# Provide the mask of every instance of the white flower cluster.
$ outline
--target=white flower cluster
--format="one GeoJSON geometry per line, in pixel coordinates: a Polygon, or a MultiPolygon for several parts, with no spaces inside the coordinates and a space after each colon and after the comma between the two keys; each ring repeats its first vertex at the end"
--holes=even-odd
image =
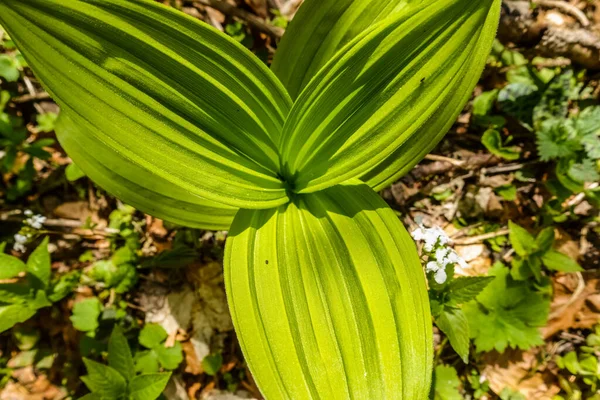
{"type": "Polygon", "coordinates": [[[24,253],[26,250],[25,244],[28,242],[29,238],[28,236],[20,234],[15,234],[14,236],[15,242],[13,246],[13,250],[24,253]]]}
{"type": "Polygon", "coordinates": [[[421,226],[411,233],[412,237],[417,241],[424,241],[423,249],[429,260],[426,266],[426,272],[434,274],[434,280],[439,284],[443,284],[447,279],[446,267],[450,265],[457,264],[464,268],[467,267],[467,263],[452,249],[446,246],[451,241],[448,236],[440,227],[428,228],[421,226]]]}
{"type": "Polygon", "coordinates": [[[33,215],[33,211],[27,210],[23,213],[30,218],[28,218],[25,221],[26,224],[35,229],[41,229],[43,225],[46,221],[46,217],[45,217],[41,215],[33,215]]]}

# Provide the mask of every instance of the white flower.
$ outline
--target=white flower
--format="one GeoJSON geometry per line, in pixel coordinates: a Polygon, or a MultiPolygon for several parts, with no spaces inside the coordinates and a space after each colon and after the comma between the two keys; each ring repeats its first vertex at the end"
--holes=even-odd
{"type": "Polygon", "coordinates": [[[26,247],[23,245],[28,242],[28,237],[24,235],[19,234],[15,234],[14,237],[15,243],[12,248],[16,251],[21,252],[26,252],[26,247]]]}
{"type": "Polygon", "coordinates": [[[24,213],[26,216],[32,216],[33,214],[34,213],[30,210],[25,210],[24,213]]]}
{"type": "Polygon", "coordinates": [[[35,229],[41,229],[47,218],[41,215],[34,215],[24,221],[26,222],[25,223],[35,229]]]}
{"type": "Polygon", "coordinates": [[[450,251],[450,252],[446,258],[446,259],[448,263],[457,264],[462,268],[468,268],[468,265],[465,260],[461,257],[454,251],[450,251]]]}
{"type": "Polygon", "coordinates": [[[424,241],[424,250],[427,252],[432,252],[436,245],[444,245],[449,243],[450,239],[446,233],[442,229],[438,227],[430,228],[425,228],[422,226],[417,227],[411,234],[414,240],[419,241],[424,241]]]}
{"type": "Polygon", "coordinates": [[[435,272],[434,277],[435,281],[439,284],[443,284],[446,280],[447,279],[447,275],[445,269],[443,268],[441,268],[435,272]]]}

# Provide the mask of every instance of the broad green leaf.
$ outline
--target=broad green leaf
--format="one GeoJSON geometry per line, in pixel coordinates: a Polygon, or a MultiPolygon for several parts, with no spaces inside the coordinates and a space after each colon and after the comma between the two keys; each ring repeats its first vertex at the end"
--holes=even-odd
{"type": "Polygon", "coordinates": [[[30,318],[34,316],[37,310],[31,307],[25,303],[21,303],[17,304],[12,304],[8,305],[0,306],[0,332],[3,332],[11,328],[18,323],[25,322],[30,318]]]}
{"type": "Polygon", "coordinates": [[[461,304],[473,300],[495,277],[485,277],[481,276],[479,277],[459,277],[452,280],[448,286],[448,290],[450,294],[450,300],[455,304],[461,304]]]}
{"type": "Polygon", "coordinates": [[[463,400],[464,398],[459,390],[461,383],[455,368],[451,366],[439,365],[435,368],[434,381],[434,393],[433,400],[463,400]]]}
{"type": "Polygon", "coordinates": [[[90,391],[100,396],[112,399],[117,399],[124,395],[127,388],[127,384],[125,380],[117,370],[105,365],[86,358],[82,358],[87,370],[87,375],[80,378],[90,391]]]}
{"type": "Polygon", "coordinates": [[[464,363],[468,363],[470,338],[468,321],[462,310],[455,308],[450,309],[445,309],[436,319],[436,324],[448,338],[452,347],[461,358],[464,363]]]}
{"type": "Polygon", "coordinates": [[[511,278],[509,269],[498,262],[489,272],[489,276],[495,276],[494,280],[482,291],[475,301],[464,304],[462,308],[468,319],[471,336],[478,352],[496,350],[501,353],[508,347],[526,350],[533,346],[543,344],[539,328],[546,325],[550,306],[550,300],[546,294],[537,291],[530,280],[516,281],[511,278]]]}
{"type": "Polygon", "coordinates": [[[215,376],[220,369],[223,363],[223,356],[220,354],[210,354],[205,356],[202,362],[202,366],[205,373],[211,376],[215,376]]]}
{"type": "Polygon", "coordinates": [[[86,332],[93,331],[99,326],[98,319],[102,310],[102,305],[97,297],[91,297],[78,302],[73,306],[72,315],[70,318],[74,327],[78,330],[86,332]]]}
{"type": "Polygon", "coordinates": [[[86,176],[85,173],[74,163],[70,163],[65,169],[65,177],[66,177],[68,181],[73,182],[78,180],[86,176]]]}
{"type": "Polygon", "coordinates": [[[6,254],[0,253],[0,280],[13,278],[26,271],[26,266],[19,258],[11,256],[6,254]]]}
{"type": "Polygon", "coordinates": [[[139,343],[143,346],[148,348],[152,348],[160,344],[166,340],[168,336],[168,334],[163,327],[154,323],[144,325],[140,333],[139,339],[139,343]]]}
{"type": "MultiPolygon", "coordinates": [[[[167,181],[180,190],[225,204],[252,208],[276,206],[288,201],[284,185],[278,177],[279,159],[276,145],[291,102],[284,88],[271,71],[254,55],[223,33],[183,13],[149,0],[23,0],[3,0],[0,4],[0,21],[20,49],[31,68],[64,111],[83,119],[97,129],[69,138],[94,153],[98,160],[113,169],[120,161],[131,162],[167,181]]],[[[81,163],[82,155],[71,153],[72,157],[87,174],[86,167],[81,163]]],[[[57,129],[58,139],[62,142],[68,134],[57,129]]],[[[133,179],[142,187],[148,182],[133,179]]]]}
{"type": "Polygon", "coordinates": [[[147,351],[143,351],[136,353],[135,358],[135,371],[139,373],[149,374],[153,373],[157,373],[160,369],[157,353],[151,350],[147,351]]]}
{"type": "Polygon", "coordinates": [[[108,360],[109,366],[116,370],[129,382],[134,377],[134,364],[132,354],[126,338],[118,325],[115,325],[108,342],[108,360]]]}
{"type": "Polygon", "coordinates": [[[354,181],[313,194],[297,196],[294,202],[276,209],[256,211],[242,209],[235,219],[227,241],[225,260],[225,281],[232,318],[247,362],[265,398],[318,399],[426,399],[430,384],[432,351],[430,314],[424,274],[414,243],[394,213],[378,195],[365,185],[354,181]]]}
{"type": "Polygon", "coordinates": [[[223,206],[216,202],[207,200],[178,187],[146,169],[124,159],[114,159],[109,166],[102,159],[98,159],[97,149],[102,148],[108,154],[110,149],[100,143],[90,143],[86,146],[80,144],[87,138],[88,132],[97,132],[96,128],[80,118],[71,118],[66,112],[62,112],[59,118],[57,131],[61,132],[61,144],[72,157],[77,159],[77,163],[93,181],[113,195],[140,210],[166,220],[182,225],[207,229],[228,230],[237,209],[232,207],[223,206]]]}
{"type": "Polygon", "coordinates": [[[156,400],[164,390],[170,378],[171,373],[158,373],[156,374],[148,374],[137,376],[130,381],[129,388],[129,398],[132,400],[156,400]]]}
{"type": "Polygon", "coordinates": [[[160,364],[164,369],[171,370],[177,369],[183,360],[183,354],[181,344],[180,342],[176,342],[172,347],[165,347],[164,344],[156,346],[152,349],[156,354],[158,360],[160,364]]]}
{"type": "Polygon", "coordinates": [[[538,250],[536,242],[534,236],[532,235],[526,230],[517,224],[509,220],[509,239],[516,253],[520,256],[526,256],[531,254],[538,250]]]}
{"type": "Polygon", "coordinates": [[[514,146],[507,147],[503,145],[501,136],[497,129],[489,129],[484,132],[481,140],[483,144],[490,153],[507,160],[515,160],[519,159],[520,155],[520,150],[518,147],[514,146]]]}
{"type": "Polygon", "coordinates": [[[324,65],[347,43],[370,27],[403,8],[409,3],[417,3],[422,0],[305,0],[287,28],[275,54],[271,68],[287,89],[290,96],[295,100],[302,90],[324,65]]]}
{"type": "Polygon", "coordinates": [[[565,272],[578,272],[583,271],[582,267],[574,260],[570,257],[565,254],[553,249],[551,249],[542,256],[542,261],[545,266],[549,269],[554,271],[565,272]]]}
{"type": "Polygon", "coordinates": [[[51,261],[48,249],[49,238],[46,236],[37,248],[32,253],[29,257],[27,263],[27,272],[35,277],[38,281],[34,286],[40,285],[40,288],[45,288],[49,284],[51,273],[51,261]]]}
{"type": "Polygon", "coordinates": [[[425,0],[419,4],[407,6],[390,18],[359,35],[331,59],[308,84],[296,101],[285,124],[281,145],[282,173],[290,186],[296,193],[308,193],[323,189],[357,176],[377,188],[393,179],[420,160],[441,138],[454,121],[467,100],[482,70],[494,36],[499,14],[500,0],[485,0],[474,2],[467,0],[425,0]]]}

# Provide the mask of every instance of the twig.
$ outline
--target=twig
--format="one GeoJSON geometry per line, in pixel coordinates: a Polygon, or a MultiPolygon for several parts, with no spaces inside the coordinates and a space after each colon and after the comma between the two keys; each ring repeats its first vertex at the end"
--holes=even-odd
{"type": "Polygon", "coordinates": [[[458,160],[451,158],[443,156],[431,154],[429,154],[424,157],[426,160],[437,161],[447,162],[455,166],[459,167],[464,165],[466,161],[462,160],[458,160]]]}
{"type": "Polygon", "coordinates": [[[509,229],[505,228],[498,231],[470,237],[463,239],[453,240],[454,244],[459,245],[466,245],[482,243],[483,241],[501,236],[509,235],[509,229]]]}
{"type": "Polygon", "coordinates": [[[213,8],[223,13],[243,20],[255,28],[271,36],[276,39],[283,37],[284,29],[271,25],[263,19],[244,10],[234,6],[221,0],[197,0],[193,2],[194,6],[200,5],[213,8]]]}
{"type": "MultiPolygon", "coordinates": [[[[586,195],[585,191],[574,196],[566,201],[563,205],[564,208],[569,208],[575,206],[579,204],[584,200],[586,196],[586,195]]],[[[589,190],[593,189],[598,188],[599,184],[600,183],[596,182],[591,184],[585,189],[589,190]]]]}
{"type": "Polygon", "coordinates": [[[577,287],[567,302],[557,310],[549,315],[548,320],[551,320],[559,316],[569,307],[575,302],[585,289],[585,281],[581,272],[576,272],[576,274],[578,281],[577,287]]]}
{"type": "Polygon", "coordinates": [[[533,0],[533,3],[539,5],[543,7],[551,8],[555,8],[559,9],[564,12],[571,15],[577,19],[584,28],[590,25],[590,22],[584,13],[579,9],[573,5],[564,1],[556,0],[533,0]]]}
{"type": "Polygon", "coordinates": [[[51,96],[46,92],[38,92],[40,93],[32,94],[28,94],[13,98],[11,101],[16,104],[21,104],[31,102],[35,102],[39,101],[50,100],[51,96]]]}

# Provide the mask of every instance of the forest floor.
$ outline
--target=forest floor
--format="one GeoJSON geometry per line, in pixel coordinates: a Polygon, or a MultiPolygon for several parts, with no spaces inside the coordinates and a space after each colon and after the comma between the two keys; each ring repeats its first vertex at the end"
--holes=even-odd
{"type": "MultiPolygon", "coordinates": [[[[463,309],[471,325],[467,364],[462,361],[444,333],[435,327],[436,380],[432,397],[441,400],[468,399],[600,399],[600,162],[600,1],[506,1],[497,41],[473,97],[441,144],[407,175],[381,193],[409,229],[440,226],[451,239],[454,250],[469,264],[455,269],[456,276],[497,276],[493,283],[463,309]],[[535,250],[524,251],[527,242],[536,243],[535,250]]],[[[168,399],[212,399],[261,398],[241,353],[227,308],[222,275],[223,250],[227,233],[183,228],[143,214],[112,197],[85,177],[55,141],[54,126],[59,110],[39,84],[10,39],[0,30],[0,242],[5,253],[27,260],[45,237],[49,238],[53,289],[58,293],[51,307],[42,308],[33,318],[0,334],[0,400],[76,399],[88,392],[80,377],[86,373],[83,357],[103,361],[112,326],[122,325],[132,347],[138,372],[174,371],[164,395],[168,399]],[[157,335],[151,343],[143,339],[151,330],[157,335]],[[31,235],[19,245],[19,235],[31,235]]],[[[185,1],[162,1],[225,31],[269,64],[279,39],[301,1],[287,0],[185,1]]],[[[444,294],[433,287],[431,298],[444,294]]]]}

